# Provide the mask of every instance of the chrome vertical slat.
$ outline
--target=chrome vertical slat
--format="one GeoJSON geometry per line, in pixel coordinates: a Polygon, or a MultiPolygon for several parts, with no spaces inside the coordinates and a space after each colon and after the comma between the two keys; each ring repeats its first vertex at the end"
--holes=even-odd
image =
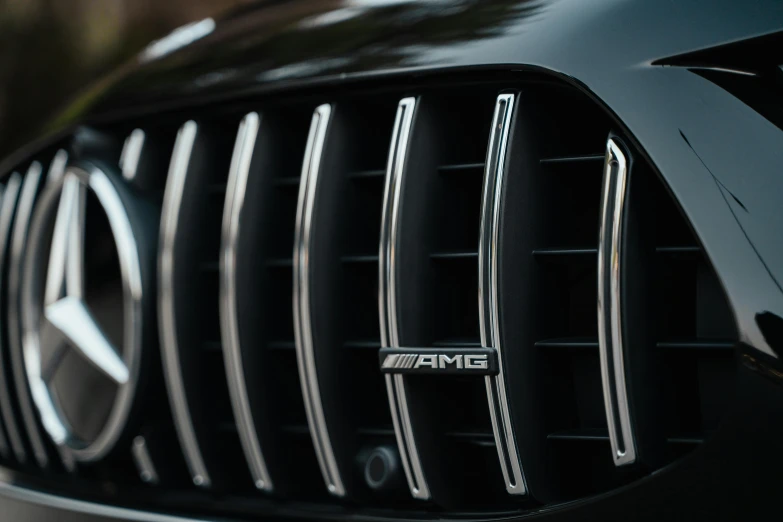
{"type": "MultiPolygon", "coordinates": [[[[27,453],[23,442],[22,435],[14,410],[10,382],[5,376],[8,375],[4,360],[3,351],[7,350],[9,346],[0,346],[0,373],[3,377],[0,381],[0,412],[8,437],[10,447],[17,461],[23,464],[27,459],[27,453]]],[[[22,182],[22,176],[15,171],[9,178],[4,189],[0,206],[0,292],[4,291],[5,278],[1,275],[5,273],[6,257],[10,256],[8,251],[12,225],[22,182]]]]}
{"type": "Polygon", "coordinates": [[[240,229],[240,221],[252,157],[260,124],[260,118],[257,113],[251,112],[245,116],[240,124],[230,165],[222,227],[220,262],[220,318],[224,360],[232,408],[236,421],[241,444],[256,488],[266,491],[272,491],[273,487],[255,427],[255,423],[248,396],[244,373],[237,312],[237,278],[236,274],[237,246],[240,229]]]}
{"type": "Polygon", "coordinates": [[[132,131],[125,141],[120,155],[119,164],[123,177],[129,181],[133,181],[136,176],[140,160],[146,137],[145,132],[141,129],[136,128],[132,131]]]}
{"type": "Polygon", "coordinates": [[[68,162],[68,152],[61,148],[55,155],[51,163],[47,177],[47,183],[58,181],[65,173],[68,162]]]}
{"type": "Polygon", "coordinates": [[[174,294],[174,247],[177,235],[178,222],[182,197],[193,147],[199,126],[192,120],[185,123],[178,131],[168,173],[162,210],[160,234],[158,269],[158,299],[159,331],[165,381],[171,405],[176,430],[193,483],[198,486],[209,487],[211,482],[196,436],[185,392],[179,357],[179,348],[176,334],[174,294]]]}
{"type": "Polygon", "coordinates": [[[309,254],[314,206],[321,158],[332,109],[328,103],[316,108],[313,115],[305,152],[301,177],[296,218],[296,227],[293,258],[293,307],[295,342],[300,379],[308,423],[319,465],[329,492],[336,496],[344,496],[346,492],[340,473],[332,446],[320,394],[314,351],[310,310],[309,285],[309,254]]]}
{"type": "Polygon", "coordinates": [[[33,403],[27,380],[22,350],[20,307],[20,289],[28,231],[43,172],[43,166],[35,160],[30,166],[23,181],[19,198],[11,242],[9,261],[8,292],[8,339],[16,389],[16,394],[26,432],[36,461],[41,468],[49,465],[49,457],[38,424],[38,414],[33,403]]]}
{"type": "Polygon", "coordinates": [[[498,375],[485,377],[488,402],[496,447],[507,493],[514,495],[523,495],[528,492],[520,459],[508,401],[503,353],[504,349],[500,336],[498,293],[498,267],[501,206],[505,162],[516,96],[512,94],[501,94],[497,98],[488,147],[485,171],[481,217],[478,263],[479,277],[479,306],[480,330],[482,346],[494,348],[497,355],[498,375]]]}
{"type": "MultiPolygon", "coordinates": [[[[0,274],[3,264],[7,261],[9,265],[8,274],[8,289],[1,289],[8,292],[8,344],[17,397],[24,427],[33,450],[36,462],[42,467],[47,465],[49,460],[37,422],[38,412],[33,410],[32,399],[27,382],[22,349],[21,327],[19,319],[20,288],[27,236],[35,202],[43,176],[43,166],[38,162],[33,162],[23,178],[19,173],[15,173],[9,178],[3,200],[3,207],[0,211],[0,246],[5,254],[0,262],[0,274]]],[[[0,407],[13,452],[19,462],[27,462],[27,453],[22,437],[22,431],[17,423],[10,393],[10,383],[5,383],[0,399],[0,407]]],[[[69,153],[61,149],[54,155],[46,178],[46,182],[56,182],[64,175],[69,153]]],[[[70,469],[68,455],[61,454],[66,467],[70,469]]]]}
{"type": "Polygon", "coordinates": [[[622,148],[615,139],[611,138],[607,141],[601,208],[601,220],[598,253],[598,336],[604,400],[613,460],[616,466],[631,464],[636,461],[636,445],[632,427],[625,373],[623,341],[621,327],[621,244],[629,162],[622,148]]]}
{"type": "MultiPolygon", "coordinates": [[[[5,459],[9,458],[11,448],[9,442],[9,438],[5,436],[5,431],[0,425],[0,456],[5,459]]],[[[2,207],[9,205],[16,203],[6,199],[6,186],[0,186],[0,212],[2,212],[2,207]]],[[[0,373],[0,380],[5,381],[5,373],[1,370],[0,373]]],[[[4,255],[4,249],[0,249],[0,256],[4,255]]],[[[6,423],[2,418],[0,424],[4,425],[6,423]]],[[[0,361],[0,371],[3,367],[2,361],[0,361]]],[[[0,273],[0,279],[2,278],[1,271],[0,273]]],[[[0,357],[2,356],[2,352],[0,352],[0,357]]]]}
{"type": "MultiPolygon", "coordinates": [[[[396,255],[401,198],[404,175],[405,160],[413,123],[413,117],[417,101],[415,97],[403,98],[399,103],[395,121],[388,159],[383,205],[379,252],[379,312],[381,343],[383,347],[399,347],[399,334],[397,320],[396,283],[396,255]]],[[[403,467],[413,498],[426,500],[431,497],[419,456],[408,409],[404,375],[387,375],[385,378],[393,425],[403,467]]]]}
{"type": "Polygon", "coordinates": [[[159,476],[149,451],[146,440],[143,436],[136,436],[133,440],[131,448],[131,454],[142,481],[149,484],[155,484],[159,483],[159,476]]]}

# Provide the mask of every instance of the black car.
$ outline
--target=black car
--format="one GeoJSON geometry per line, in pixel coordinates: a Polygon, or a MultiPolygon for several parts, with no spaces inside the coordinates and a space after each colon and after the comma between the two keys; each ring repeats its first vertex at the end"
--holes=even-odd
{"type": "Polygon", "coordinates": [[[536,0],[435,0],[272,2],[182,26],[88,89],[53,123],[26,136],[27,145],[4,159],[0,170],[0,511],[7,520],[332,520],[756,520],[777,518],[783,456],[775,449],[783,438],[783,6],[774,0],[697,2],[536,0]]]}

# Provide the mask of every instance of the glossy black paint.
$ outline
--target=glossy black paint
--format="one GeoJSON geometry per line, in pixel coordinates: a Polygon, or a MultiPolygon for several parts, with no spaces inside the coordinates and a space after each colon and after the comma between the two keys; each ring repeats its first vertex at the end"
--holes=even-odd
{"type": "MultiPolygon", "coordinates": [[[[532,0],[528,1],[380,2],[345,2],[328,5],[301,1],[249,8],[218,23],[213,33],[169,55],[145,63],[144,55],[98,83],[53,125],[58,131],[82,121],[111,118],[282,89],[329,88],[361,79],[414,81],[439,71],[468,69],[545,71],[577,84],[601,101],[636,139],[667,180],[700,237],[731,299],[743,341],[775,359],[781,347],[770,347],[755,318],[762,313],[783,316],[783,249],[779,241],[783,219],[778,203],[783,199],[783,182],[770,174],[783,168],[783,132],[726,90],[685,68],[652,64],[688,53],[783,30],[783,3],[770,0],[747,4],[724,0],[703,5],[613,0],[586,3],[575,0],[532,0]]],[[[5,166],[20,158],[16,154],[5,166]]]]}
{"type": "MultiPolygon", "coordinates": [[[[698,516],[719,519],[768,514],[775,508],[783,457],[778,450],[783,430],[783,392],[779,360],[783,352],[783,175],[783,132],[773,122],[719,84],[670,58],[783,31],[783,3],[774,0],[693,2],[609,0],[462,1],[425,3],[391,2],[287,2],[249,8],[218,23],[213,33],[167,56],[151,61],[135,60],[101,81],[51,124],[52,141],[75,125],[232,99],[246,99],[269,91],[325,92],[359,80],[415,85],[431,75],[464,71],[488,74],[533,71],[558,77],[576,85],[601,102],[659,170],[693,225],[728,295],[740,334],[739,357],[743,363],[736,403],[716,436],[684,462],[607,496],[538,514],[556,520],[625,520],[688,519],[698,516]],[[579,509],[589,501],[592,509],[579,509]]],[[[42,144],[35,142],[6,160],[0,169],[3,174],[42,144]]],[[[752,55],[752,68],[774,69],[781,65],[752,55]]]]}

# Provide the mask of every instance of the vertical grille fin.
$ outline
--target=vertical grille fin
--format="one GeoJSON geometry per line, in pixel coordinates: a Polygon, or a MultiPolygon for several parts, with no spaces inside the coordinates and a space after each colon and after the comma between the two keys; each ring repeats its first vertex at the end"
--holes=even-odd
{"type": "Polygon", "coordinates": [[[212,480],[205,463],[191,416],[182,373],[176,313],[174,272],[175,268],[175,244],[179,230],[179,214],[193,152],[193,148],[199,131],[198,124],[192,120],[185,123],[179,130],[174,147],[168,175],[161,219],[158,278],[158,306],[161,347],[167,387],[176,429],[185,459],[194,485],[207,488],[211,486],[212,480]]]}
{"type": "Polygon", "coordinates": [[[629,163],[628,159],[615,139],[611,138],[607,143],[601,211],[601,222],[598,251],[598,334],[602,381],[610,444],[615,465],[620,466],[633,463],[636,459],[636,444],[632,429],[630,408],[626,380],[622,330],[621,301],[621,245],[629,163]]]}
{"type": "Polygon", "coordinates": [[[229,173],[223,219],[220,264],[220,310],[221,330],[227,379],[232,406],[242,447],[256,488],[269,492],[273,487],[256,430],[256,422],[249,400],[244,376],[237,309],[238,305],[236,263],[240,222],[253,153],[258,135],[261,117],[254,112],[246,115],[240,124],[236,140],[229,173]]]}
{"type": "Polygon", "coordinates": [[[490,134],[483,191],[478,259],[479,281],[479,311],[481,342],[484,347],[492,347],[496,350],[499,370],[498,376],[485,376],[488,401],[495,443],[507,491],[515,496],[528,493],[520,459],[507,396],[505,371],[500,333],[499,306],[497,294],[498,278],[498,254],[500,231],[500,220],[505,162],[517,94],[501,94],[497,100],[490,134]]]}
{"type": "Polygon", "coordinates": [[[333,449],[321,399],[314,353],[311,318],[309,261],[312,223],[321,159],[332,110],[331,105],[325,104],[318,107],[314,112],[303,164],[297,212],[293,262],[294,272],[294,294],[293,301],[296,349],[300,378],[309,427],[319,463],[328,491],[335,496],[344,496],[346,492],[333,449]]]}
{"type": "MultiPolygon", "coordinates": [[[[406,154],[413,124],[417,98],[404,98],[399,103],[391,141],[386,174],[379,254],[379,313],[381,337],[381,345],[385,347],[400,347],[397,321],[396,282],[396,263],[395,259],[398,223],[401,201],[402,185],[404,181],[406,154]]],[[[400,375],[386,375],[385,379],[394,429],[403,466],[412,496],[424,500],[429,499],[430,494],[419,457],[408,408],[404,377],[400,375]]]]}

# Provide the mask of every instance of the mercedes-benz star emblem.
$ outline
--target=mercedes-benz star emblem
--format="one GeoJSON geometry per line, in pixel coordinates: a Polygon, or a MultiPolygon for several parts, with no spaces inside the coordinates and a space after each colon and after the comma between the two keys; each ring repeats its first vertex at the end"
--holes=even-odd
{"type": "Polygon", "coordinates": [[[102,170],[90,165],[70,168],[58,179],[50,179],[39,200],[31,228],[22,289],[23,348],[26,373],[33,398],[45,430],[64,455],[82,461],[96,460],[106,455],[112,448],[123,430],[131,407],[140,365],[142,280],[138,253],[130,220],[114,181],[102,170]],[[122,304],[114,307],[101,304],[100,317],[109,316],[109,333],[96,317],[96,309],[89,304],[86,269],[87,256],[105,255],[107,249],[112,260],[118,260],[115,278],[122,287],[122,304]],[[93,213],[88,219],[108,224],[93,252],[85,250],[87,208],[93,213]],[[91,192],[98,204],[86,205],[91,192]]]}

